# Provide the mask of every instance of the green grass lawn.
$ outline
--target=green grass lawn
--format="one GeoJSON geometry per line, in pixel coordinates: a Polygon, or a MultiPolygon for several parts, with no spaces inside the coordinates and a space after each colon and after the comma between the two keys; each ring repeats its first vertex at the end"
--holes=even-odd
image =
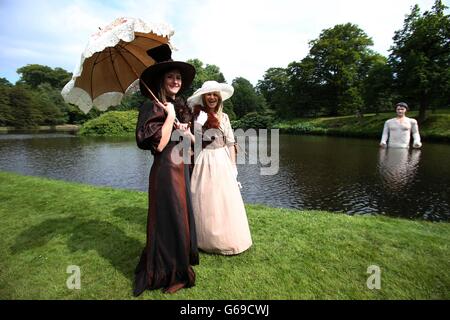
{"type": "MultiPolygon", "coordinates": [[[[171,295],[163,294],[159,291],[146,292],[137,299],[450,299],[450,224],[413,221],[377,216],[353,216],[324,212],[277,209],[256,205],[246,205],[254,246],[242,255],[228,257],[201,253],[200,265],[195,267],[197,277],[196,286],[171,295]],[[371,264],[381,267],[381,290],[368,290],[366,283],[369,275],[366,271],[371,264]]],[[[147,210],[147,193],[91,186],[0,172],[0,299],[135,299],[132,295],[133,272],[145,242],[145,229],[147,210]],[[69,290],[65,284],[70,274],[65,271],[70,264],[81,268],[81,290],[69,290]]]]}

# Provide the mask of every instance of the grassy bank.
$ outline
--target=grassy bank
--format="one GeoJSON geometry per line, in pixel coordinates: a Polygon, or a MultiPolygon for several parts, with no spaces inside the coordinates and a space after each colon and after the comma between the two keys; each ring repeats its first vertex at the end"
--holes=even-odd
{"type": "MultiPolygon", "coordinates": [[[[382,113],[377,115],[371,114],[367,114],[359,118],[352,116],[312,118],[299,118],[295,119],[278,121],[269,116],[256,115],[254,120],[251,116],[234,122],[235,127],[249,128],[266,128],[270,127],[280,129],[280,132],[286,134],[303,134],[326,135],[360,137],[380,139],[384,123],[388,119],[393,117],[394,113],[382,113]]],[[[104,114],[97,118],[86,122],[81,128],[79,134],[84,135],[125,136],[134,136],[137,115],[137,111],[113,111],[104,114]]],[[[446,110],[439,110],[435,113],[429,113],[426,121],[420,125],[420,132],[424,141],[437,141],[450,142],[450,113],[446,110]]],[[[417,117],[417,112],[409,112],[408,116],[413,117],[417,117]]]]}
{"type": "MultiPolygon", "coordinates": [[[[172,295],[164,295],[159,291],[147,292],[138,299],[450,299],[450,254],[450,224],[413,221],[382,217],[349,216],[324,212],[276,209],[257,205],[246,205],[254,246],[239,256],[229,257],[201,254],[200,265],[195,267],[197,278],[196,286],[172,295]],[[378,265],[381,269],[381,290],[369,290],[366,285],[369,265],[378,265]]],[[[104,188],[0,172],[0,299],[133,299],[131,294],[134,269],[145,242],[147,193],[104,188]],[[81,290],[70,290],[65,286],[69,275],[65,271],[70,264],[81,268],[81,290]]]]}
{"type": "MultiPolygon", "coordinates": [[[[366,114],[361,117],[352,116],[332,117],[316,118],[312,119],[308,118],[293,119],[275,123],[273,128],[279,128],[281,133],[294,134],[305,134],[328,135],[341,136],[362,137],[375,138],[380,139],[385,121],[396,116],[392,113],[381,113],[377,115],[373,114],[366,114]]],[[[450,115],[443,110],[433,114],[431,112],[425,121],[420,124],[419,128],[421,136],[424,141],[439,141],[450,142],[450,115]]],[[[419,112],[409,112],[407,116],[416,118],[419,112]]]]}
{"type": "Polygon", "coordinates": [[[26,128],[4,127],[0,127],[0,133],[6,134],[7,133],[46,133],[51,132],[72,133],[76,133],[80,129],[80,125],[65,124],[64,125],[44,126],[40,126],[33,128],[26,128]]]}

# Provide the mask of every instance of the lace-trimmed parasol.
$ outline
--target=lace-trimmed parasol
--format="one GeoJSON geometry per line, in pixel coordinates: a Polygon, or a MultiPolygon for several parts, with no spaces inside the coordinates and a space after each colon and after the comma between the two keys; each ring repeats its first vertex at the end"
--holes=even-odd
{"type": "Polygon", "coordinates": [[[103,111],[112,106],[119,105],[125,94],[139,91],[139,77],[143,70],[156,62],[145,51],[162,44],[170,44],[169,41],[174,32],[168,25],[160,24],[145,23],[141,19],[129,18],[118,18],[110,24],[91,35],[88,43],[81,56],[81,60],[73,75],[72,79],[66,84],[61,93],[65,101],[78,106],[86,114],[94,106],[103,111]]]}

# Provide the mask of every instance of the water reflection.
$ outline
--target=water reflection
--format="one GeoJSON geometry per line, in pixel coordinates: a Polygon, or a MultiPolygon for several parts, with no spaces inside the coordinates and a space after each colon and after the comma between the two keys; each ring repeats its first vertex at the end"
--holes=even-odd
{"type": "Polygon", "coordinates": [[[421,150],[417,149],[410,150],[406,148],[380,148],[379,155],[379,162],[378,166],[381,179],[385,188],[390,191],[395,192],[402,192],[407,186],[413,182],[417,174],[421,154],[421,150]]]}
{"type": "Polygon", "coordinates": [[[38,134],[34,135],[0,135],[0,170],[19,172],[28,175],[34,175],[79,182],[83,183],[146,191],[148,187],[148,175],[152,160],[149,153],[137,148],[134,139],[126,138],[85,137],[57,134],[38,134]]]}
{"type": "MultiPolygon", "coordinates": [[[[450,159],[450,145],[427,143],[424,149],[379,149],[377,143],[372,140],[329,137],[280,135],[279,156],[279,172],[272,176],[261,176],[259,164],[238,165],[238,179],[243,184],[242,195],[245,203],[259,203],[277,207],[322,210],[352,214],[380,214],[411,218],[423,218],[429,220],[450,220],[450,168],[444,159],[450,159]]],[[[88,138],[57,134],[39,135],[0,135],[0,170],[17,172],[28,175],[42,176],[91,184],[146,191],[148,187],[148,176],[153,159],[150,153],[137,148],[133,138],[88,138]]]]}

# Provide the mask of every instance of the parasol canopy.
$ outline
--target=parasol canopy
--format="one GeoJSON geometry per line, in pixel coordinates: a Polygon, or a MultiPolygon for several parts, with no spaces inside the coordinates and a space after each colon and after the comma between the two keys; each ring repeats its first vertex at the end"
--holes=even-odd
{"type": "Polygon", "coordinates": [[[147,54],[147,50],[165,44],[170,45],[170,37],[175,33],[169,26],[162,24],[145,23],[141,19],[129,18],[119,18],[90,36],[88,43],[81,56],[81,60],[73,75],[72,79],[66,84],[61,93],[65,101],[78,106],[86,114],[94,105],[102,112],[111,106],[119,105],[125,94],[139,91],[139,77],[145,69],[156,62],[147,54]]]}

